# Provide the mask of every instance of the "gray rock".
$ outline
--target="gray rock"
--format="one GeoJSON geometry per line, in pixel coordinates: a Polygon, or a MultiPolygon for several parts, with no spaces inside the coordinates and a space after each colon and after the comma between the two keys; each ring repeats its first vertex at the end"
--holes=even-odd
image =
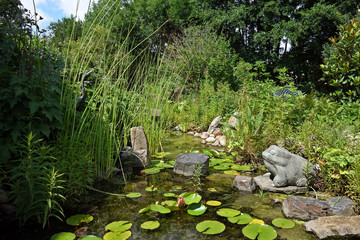
{"type": "Polygon", "coordinates": [[[208,132],[202,132],[201,137],[201,139],[207,139],[210,135],[210,133],[208,132]]]}
{"type": "Polygon", "coordinates": [[[206,140],[206,142],[211,143],[213,143],[217,140],[213,137],[208,137],[206,140]]]}
{"type": "Polygon", "coordinates": [[[256,188],[256,186],[253,178],[251,177],[243,176],[240,175],[236,176],[233,182],[233,186],[239,189],[240,192],[243,193],[250,194],[254,192],[256,188]]]}
{"type": "Polygon", "coordinates": [[[220,128],[216,128],[213,133],[215,137],[223,135],[222,134],[222,130],[220,128]]]}
{"type": "Polygon", "coordinates": [[[123,147],[120,153],[120,164],[118,167],[119,169],[123,169],[125,173],[131,174],[133,171],[133,165],[135,165],[139,164],[142,166],[142,165],[140,161],[137,156],[133,153],[132,148],[129,146],[123,147]]]}
{"type": "Polygon", "coordinates": [[[307,190],[307,188],[305,187],[289,186],[285,187],[275,187],[273,182],[270,177],[270,173],[266,173],[266,174],[259,176],[255,177],[254,180],[257,185],[261,190],[270,192],[281,193],[290,194],[301,193],[305,193],[307,190]]]}
{"type": "Polygon", "coordinates": [[[284,214],[287,218],[292,218],[299,219],[305,221],[316,219],[319,217],[339,215],[346,216],[355,216],[354,207],[357,204],[350,199],[343,197],[337,197],[325,200],[319,200],[310,197],[306,198],[295,196],[289,196],[283,203],[282,209],[284,214]]]}
{"type": "Polygon", "coordinates": [[[327,217],[321,217],[315,220],[310,221],[304,224],[307,232],[312,232],[320,239],[360,239],[360,216],[353,216],[349,217],[343,216],[329,216],[327,217]]]}
{"type": "MultiPolygon", "coordinates": [[[[239,119],[237,117],[231,116],[228,122],[231,126],[235,128],[239,121],[239,119]]],[[[241,114],[238,112],[236,112],[232,115],[238,116],[241,114]]]]}
{"type": "Polygon", "coordinates": [[[213,133],[214,131],[217,127],[222,119],[222,118],[223,117],[219,116],[217,117],[213,120],[209,126],[208,131],[209,133],[213,133]]]}
{"type": "Polygon", "coordinates": [[[133,162],[133,167],[138,167],[147,168],[150,163],[151,156],[150,154],[148,141],[146,135],[142,126],[138,126],[140,127],[132,127],[130,130],[130,134],[133,153],[137,156],[139,161],[137,161],[133,162]]]}
{"type": "Polygon", "coordinates": [[[272,175],[275,187],[295,186],[302,187],[306,186],[307,182],[307,179],[305,175],[305,170],[306,166],[309,166],[309,170],[307,174],[309,174],[309,185],[316,180],[316,174],[314,168],[314,166],[302,157],[291,153],[287,150],[279,147],[275,145],[271,145],[267,150],[265,150],[262,154],[264,161],[266,167],[272,175]]]}
{"type": "Polygon", "coordinates": [[[200,138],[201,137],[201,133],[196,133],[195,132],[194,137],[199,137],[200,138]]]}
{"type": "Polygon", "coordinates": [[[219,147],[220,145],[220,143],[218,139],[216,139],[214,143],[211,144],[211,146],[215,147],[219,147]]]}
{"type": "Polygon", "coordinates": [[[226,146],[226,136],[222,135],[224,136],[219,136],[219,138],[218,139],[221,146],[226,146]]]}
{"type": "Polygon", "coordinates": [[[194,171],[198,164],[200,164],[201,171],[201,175],[205,175],[209,173],[209,158],[210,157],[205,154],[199,153],[193,153],[189,154],[180,154],[176,159],[176,161],[174,165],[174,169],[173,169],[175,173],[180,174],[186,176],[194,176],[194,171]]]}

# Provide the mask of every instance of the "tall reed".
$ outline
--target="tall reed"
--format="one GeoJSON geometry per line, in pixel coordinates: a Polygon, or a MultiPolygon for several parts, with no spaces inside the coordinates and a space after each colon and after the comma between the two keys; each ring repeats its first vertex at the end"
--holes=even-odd
{"type": "MultiPolygon", "coordinates": [[[[66,65],[63,82],[62,95],[62,105],[65,111],[64,131],[60,133],[58,140],[62,150],[62,165],[70,175],[68,185],[77,187],[80,191],[93,177],[109,179],[112,173],[122,147],[129,144],[128,140],[131,127],[140,125],[144,127],[152,152],[156,152],[161,139],[165,133],[164,129],[171,123],[170,115],[164,113],[169,113],[171,108],[167,100],[170,94],[169,81],[158,71],[162,56],[151,53],[147,48],[140,49],[139,54],[134,55],[134,50],[147,40],[134,47],[129,47],[129,44],[114,42],[110,35],[113,16],[105,20],[101,10],[93,23],[88,23],[88,28],[78,42],[70,41],[67,52],[66,65]],[[88,97],[82,109],[76,110],[77,93],[80,93],[79,80],[82,74],[91,68],[97,70],[91,86],[86,86],[88,97]],[[152,114],[157,109],[162,112],[161,116],[156,117],[152,114]]],[[[104,8],[110,9],[119,7],[119,1],[108,1],[104,8]]],[[[124,42],[129,41],[127,37],[124,42]]]]}

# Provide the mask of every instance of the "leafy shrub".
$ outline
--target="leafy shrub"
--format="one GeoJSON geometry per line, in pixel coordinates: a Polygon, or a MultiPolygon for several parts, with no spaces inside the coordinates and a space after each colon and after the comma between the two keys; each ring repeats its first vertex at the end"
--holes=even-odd
{"type": "Polygon", "coordinates": [[[324,51],[324,64],[320,65],[324,74],[324,78],[330,86],[335,88],[331,95],[337,99],[343,99],[349,101],[354,101],[360,98],[360,77],[359,73],[360,69],[360,64],[359,60],[360,56],[360,23],[354,19],[348,24],[346,24],[341,27],[340,32],[337,37],[330,38],[332,45],[324,51]]]}
{"type": "Polygon", "coordinates": [[[0,154],[2,159],[10,159],[10,151],[14,146],[20,136],[27,134],[30,131],[40,138],[49,138],[52,132],[61,128],[63,115],[60,106],[60,97],[61,81],[60,76],[61,62],[53,51],[46,45],[46,39],[32,33],[32,28],[38,28],[36,22],[32,20],[29,12],[21,7],[19,1],[14,1],[10,3],[2,5],[2,10],[0,16],[2,23],[0,26],[0,52],[1,56],[0,63],[0,76],[1,80],[0,85],[0,154]]]}

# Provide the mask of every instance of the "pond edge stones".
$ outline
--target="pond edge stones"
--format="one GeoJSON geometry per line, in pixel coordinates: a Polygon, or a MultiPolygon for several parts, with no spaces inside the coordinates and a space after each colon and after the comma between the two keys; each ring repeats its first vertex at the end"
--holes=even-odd
{"type": "Polygon", "coordinates": [[[201,175],[207,175],[209,172],[209,156],[205,154],[201,153],[194,153],[186,154],[182,153],[176,158],[176,162],[175,162],[173,171],[178,174],[186,176],[195,176],[194,171],[196,169],[197,165],[200,165],[200,171],[201,175]]]}

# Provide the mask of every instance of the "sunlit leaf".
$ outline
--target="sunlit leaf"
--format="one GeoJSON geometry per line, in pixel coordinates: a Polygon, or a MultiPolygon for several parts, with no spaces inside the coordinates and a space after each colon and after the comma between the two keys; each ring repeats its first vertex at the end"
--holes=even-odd
{"type": "Polygon", "coordinates": [[[217,221],[207,220],[202,222],[201,222],[196,225],[196,230],[204,234],[209,234],[213,235],[214,234],[218,234],[224,231],[225,229],[225,225],[222,223],[217,221]]]}
{"type": "Polygon", "coordinates": [[[92,221],[94,217],[88,214],[76,214],[78,215],[74,215],[68,218],[66,221],[67,224],[73,226],[77,226],[81,224],[83,222],[88,223],[92,221]]]}
{"type": "Polygon", "coordinates": [[[132,227],[132,223],[131,223],[128,221],[115,221],[105,226],[105,230],[110,231],[118,232],[122,232],[128,230],[132,227]]]}
{"type": "Polygon", "coordinates": [[[241,212],[237,210],[228,208],[223,208],[219,209],[216,213],[220,216],[229,218],[230,217],[234,217],[240,214],[241,212]]]}
{"type": "Polygon", "coordinates": [[[276,238],[277,236],[277,234],[274,228],[268,225],[264,225],[256,223],[254,223],[246,226],[242,229],[242,233],[247,237],[251,239],[268,240],[272,240],[276,238]]]}
{"type": "Polygon", "coordinates": [[[109,232],[104,235],[103,239],[106,240],[124,240],[128,239],[131,235],[132,234],[131,231],[127,231],[123,232],[109,232]]]}
{"type": "Polygon", "coordinates": [[[155,204],[151,204],[150,206],[150,210],[164,214],[170,213],[171,211],[170,209],[165,207],[161,205],[155,204]]]}
{"type": "Polygon", "coordinates": [[[187,205],[189,205],[193,203],[199,203],[201,201],[202,197],[198,193],[194,192],[185,192],[187,193],[183,193],[179,195],[179,197],[183,197],[185,201],[186,206],[187,205]]]}
{"type": "Polygon", "coordinates": [[[237,216],[228,218],[228,220],[232,223],[236,223],[241,225],[250,223],[253,219],[249,214],[245,214],[243,213],[237,216]]]}
{"type": "Polygon", "coordinates": [[[210,206],[220,206],[222,203],[220,201],[210,200],[211,201],[207,201],[206,204],[210,206]]]}
{"type": "Polygon", "coordinates": [[[74,233],[68,232],[60,232],[62,233],[58,233],[54,235],[49,239],[51,240],[74,240],[76,237],[74,233]]]}
{"type": "Polygon", "coordinates": [[[139,193],[133,192],[131,193],[129,193],[125,195],[126,197],[131,198],[137,198],[141,196],[143,194],[139,193]]]}
{"type": "Polygon", "coordinates": [[[157,221],[147,221],[141,224],[141,228],[149,230],[152,230],[158,228],[160,225],[161,224],[157,221]]]}
{"type": "Polygon", "coordinates": [[[193,203],[191,204],[190,204],[187,210],[187,213],[191,215],[197,216],[201,215],[206,212],[207,207],[204,205],[200,203],[193,203]]]}
{"type": "Polygon", "coordinates": [[[277,218],[272,221],[272,223],[273,225],[280,228],[293,228],[295,225],[296,224],[292,221],[288,219],[282,218],[277,218]]]}

